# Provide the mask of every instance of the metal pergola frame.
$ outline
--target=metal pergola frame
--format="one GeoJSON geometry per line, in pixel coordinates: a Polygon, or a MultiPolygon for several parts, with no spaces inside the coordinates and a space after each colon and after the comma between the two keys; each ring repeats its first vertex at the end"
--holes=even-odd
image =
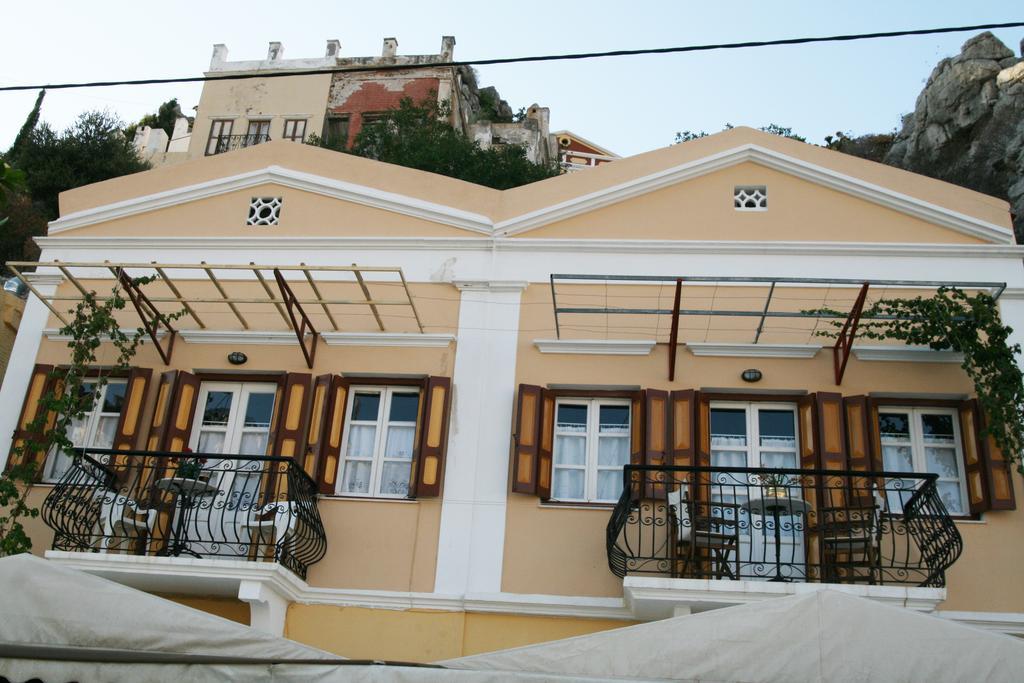
{"type": "MultiPolygon", "coordinates": [[[[998,300],[1006,287],[1006,282],[964,281],[929,281],[833,278],[754,277],[732,276],[689,276],[562,274],[550,274],[550,285],[557,338],[561,339],[561,314],[593,314],[670,315],[668,374],[670,381],[674,381],[680,316],[757,317],[758,323],[753,340],[754,345],[759,343],[767,318],[812,319],[846,319],[833,348],[835,383],[840,386],[847,365],[868,293],[871,287],[898,287],[920,289],[937,289],[941,287],[953,287],[964,290],[988,290],[994,300],[998,300]],[[567,283],[671,284],[675,286],[673,307],[669,309],[654,308],[592,307],[558,307],[557,286],[558,282],[567,283]],[[770,311],[772,300],[778,285],[809,286],[821,285],[851,287],[859,290],[853,305],[845,316],[822,312],[786,311],[770,311]],[[764,306],[759,310],[682,309],[682,288],[684,284],[731,285],[758,285],[767,287],[764,306]]],[[[898,316],[875,316],[873,320],[906,320],[898,316]]]]}
{"type": "Polygon", "coordinates": [[[66,326],[69,321],[54,302],[77,302],[92,291],[81,280],[102,280],[98,273],[109,272],[112,280],[128,295],[143,325],[165,364],[169,364],[177,331],[168,320],[168,312],[160,310],[155,304],[176,304],[201,330],[208,327],[191,304],[224,304],[237,319],[243,330],[249,330],[251,326],[237,304],[265,304],[274,306],[288,329],[295,332],[308,367],[313,368],[318,334],[303,307],[307,305],[320,306],[335,332],[341,329],[329,307],[333,305],[367,305],[381,333],[386,329],[379,308],[390,306],[406,306],[410,308],[420,333],[425,330],[401,267],[372,266],[310,266],[303,263],[298,265],[223,264],[193,263],[84,262],[55,260],[36,262],[17,261],[7,263],[9,270],[66,326]],[[20,270],[27,267],[56,269],[79,291],[79,296],[63,294],[43,295],[20,270]],[[363,295],[363,299],[334,299],[324,297],[321,287],[326,280],[317,281],[316,273],[351,273],[352,280],[330,279],[331,283],[357,284],[363,295]],[[167,271],[201,271],[217,292],[217,296],[202,297],[184,296],[178,286],[181,281],[204,281],[193,277],[172,279],[167,271]],[[154,276],[166,286],[173,296],[147,296],[135,282],[129,270],[154,276]],[[267,296],[262,298],[232,296],[225,288],[225,283],[258,282],[267,296]],[[400,285],[406,297],[395,299],[373,299],[368,284],[400,285]],[[301,273],[313,293],[313,298],[301,298],[294,293],[285,273],[301,273]],[[252,278],[218,279],[215,271],[251,272],[252,278]],[[368,280],[366,275],[397,275],[397,280],[368,280]],[[77,276],[71,269],[90,269],[97,272],[77,276]],[[167,332],[166,346],[159,340],[161,328],[167,332]],[[265,273],[270,272],[277,287],[275,291],[265,273]]]}

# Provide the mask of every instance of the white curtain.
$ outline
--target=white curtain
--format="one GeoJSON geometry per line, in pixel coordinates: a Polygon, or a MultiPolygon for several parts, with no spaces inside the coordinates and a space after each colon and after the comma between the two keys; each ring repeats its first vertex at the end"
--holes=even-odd
{"type": "Polygon", "coordinates": [[[414,448],[415,426],[390,426],[388,430],[384,458],[397,459],[411,460],[414,448]]]}
{"type": "Polygon", "coordinates": [[[348,444],[347,457],[360,458],[372,458],[376,436],[376,425],[352,425],[348,444]]]}
{"type": "Polygon", "coordinates": [[[580,436],[572,436],[558,435],[555,440],[554,453],[554,461],[556,465],[584,465],[586,462],[586,437],[580,436]]]}
{"type": "Polygon", "coordinates": [[[557,499],[584,499],[584,494],[585,470],[581,469],[568,469],[555,467],[554,470],[552,496],[557,499]]]}
{"type": "Polygon", "coordinates": [[[345,466],[342,483],[342,491],[349,493],[369,493],[371,462],[367,461],[357,461],[347,460],[345,466]]]}

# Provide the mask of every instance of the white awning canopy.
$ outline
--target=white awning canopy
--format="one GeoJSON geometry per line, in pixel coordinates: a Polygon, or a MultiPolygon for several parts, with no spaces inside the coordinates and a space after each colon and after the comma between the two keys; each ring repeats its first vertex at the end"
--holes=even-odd
{"type": "Polygon", "coordinates": [[[440,662],[448,667],[477,670],[548,673],[575,676],[606,676],[632,680],[742,682],[767,681],[805,682],[870,681],[928,681],[932,683],[971,681],[1019,681],[1024,670],[1024,642],[1010,636],[996,634],[902,608],[882,604],[835,590],[824,590],[711,611],[547,643],[440,662]]]}

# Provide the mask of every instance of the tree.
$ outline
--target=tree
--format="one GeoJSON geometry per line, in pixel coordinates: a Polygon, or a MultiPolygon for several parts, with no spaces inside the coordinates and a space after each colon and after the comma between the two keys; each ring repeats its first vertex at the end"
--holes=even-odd
{"type": "Polygon", "coordinates": [[[137,129],[148,126],[154,129],[161,129],[167,134],[168,139],[172,138],[175,124],[178,118],[182,116],[179,104],[175,97],[160,105],[156,114],[149,114],[143,117],[135,124],[128,126],[125,130],[125,136],[130,141],[134,140],[137,129]]]}
{"type": "Polygon", "coordinates": [[[31,110],[17,136],[6,154],[7,161],[12,164],[17,164],[17,160],[20,153],[38,122],[42,103],[46,93],[45,89],[39,91],[38,95],[32,110],[31,110]]]}
{"type": "MultiPolygon", "coordinates": [[[[8,205],[13,197],[24,188],[24,173],[18,170],[13,168],[5,162],[0,161],[0,210],[5,209],[8,205]]],[[[0,215],[0,226],[4,226],[9,220],[8,216],[0,215]]]]}
{"type": "MultiPolygon", "coordinates": [[[[806,138],[793,132],[792,128],[783,126],[773,123],[769,123],[768,125],[760,127],[758,130],[783,137],[796,140],[802,142],[806,142],[806,138]]],[[[710,134],[702,130],[698,131],[683,130],[675,134],[674,144],[677,144],[701,138],[706,137],[710,134]]],[[[735,127],[730,123],[726,123],[722,130],[729,130],[735,127]]]]}
{"type": "Polygon", "coordinates": [[[139,159],[133,145],[124,135],[124,123],[112,114],[101,110],[82,113],[72,126],[59,134],[45,122],[34,128],[28,136],[19,152],[15,165],[26,174],[29,194],[47,220],[58,218],[58,196],[60,192],[84,185],[148,169],[148,164],[139,159]]]}
{"type": "MultiPolygon", "coordinates": [[[[508,189],[558,175],[558,168],[554,165],[539,165],[530,161],[523,146],[513,145],[484,149],[448,124],[450,107],[429,96],[420,103],[415,103],[409,98],[403,99],[398,108],[387,112],[381,119],[363,127],[355,139],[350,152],[364,157],[439,174],[498,189],[508,189]]],[[[316,136],[312,136],[308,143],[329,146],[316,136]]]]}

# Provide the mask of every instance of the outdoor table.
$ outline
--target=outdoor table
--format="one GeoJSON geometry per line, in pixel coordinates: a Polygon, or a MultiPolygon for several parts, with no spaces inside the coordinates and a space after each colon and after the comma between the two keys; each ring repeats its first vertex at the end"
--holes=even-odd
{"type": "Polygon", "coordinates": [[[775,555],[776,575],[769,581],[776,582],[792,581],[781,574],[781,541],[780,518],[784,510],[789,515],[796,515],[805,513],[810,509],[811,505],[801,498],[790,496],[788,491],[780,491],[776,489],[772,494],[759,497],[752,497],[740,505],[751,513],[764,517],[767,513],[771,515],[774,525],[775,555]]]}
{"type": "Polygon", "coordinates": [[[206,481],[193,478],[171,477],[158,480],[153,485],[157,488],[177,495],[180,502],[181,512],[176,523],[172,525],[172,542],[158,554],[164,556],[172,555],[177,556],[184,552],[197,558],[203,557],[191,549],[188,542],[187,529],[191,511],[195,504],[195,499],[215,492],[219,489],[206,481]]]}

